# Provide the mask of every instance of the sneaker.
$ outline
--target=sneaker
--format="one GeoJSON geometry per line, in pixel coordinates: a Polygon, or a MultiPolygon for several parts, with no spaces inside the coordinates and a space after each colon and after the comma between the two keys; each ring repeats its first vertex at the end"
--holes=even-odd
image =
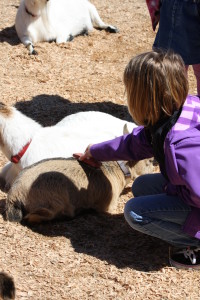
{"type": "Polygon", "coordinates": [[[169,257],[169,261],[171,266],[180,269],[191,269],[200,270],[200,247],[186,247],[188,248],[180,249],[172,252],[170,248],[169,257]]]}

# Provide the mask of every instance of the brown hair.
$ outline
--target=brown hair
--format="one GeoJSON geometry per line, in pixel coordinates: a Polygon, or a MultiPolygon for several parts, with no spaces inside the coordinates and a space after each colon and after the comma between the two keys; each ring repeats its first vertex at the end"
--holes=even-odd
{"type": "Polygon", "coordinates": [[[143,126],[154,125],[161,117],[171,116],[175,110],[179,109],[183,105],[188,93],[188,82],[184,62],[180,56],[170,51],[165,51],[157,50],[140,54],[132,58],[126,67],[124,73],[124,82],[127,95],[128,109],[134,121],[139,125],[145,125],[143,126]]]}

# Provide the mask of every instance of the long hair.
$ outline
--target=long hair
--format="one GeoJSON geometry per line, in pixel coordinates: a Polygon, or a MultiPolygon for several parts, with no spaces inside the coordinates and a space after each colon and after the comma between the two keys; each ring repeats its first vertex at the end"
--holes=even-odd
{"type": "Polygon", "coordinates": [[[161,118],[170,116],[183,105],[188,93],[188,81],[184,63],[181,57],[171,51],[156,50],[137,55],[138,56],[132,58],[126,67],[124,73],[124,80],[127,96],[128,109],[134,121],[139,125],[147,126],[149,125],[153,125],[161,118]]]}

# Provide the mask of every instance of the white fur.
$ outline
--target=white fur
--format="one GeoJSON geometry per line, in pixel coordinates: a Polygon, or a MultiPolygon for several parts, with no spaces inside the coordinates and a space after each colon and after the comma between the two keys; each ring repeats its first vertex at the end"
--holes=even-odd
{"type": "Polygon", "coordinates": [[[16,108],[10,107],[11,112],[10,116],[6,115],[0,111],[0,124],[1,140],[0,145],[2,151],[10,161],[11,156],[18,154],[25,145],[31,140],[30,145],[18,164],[10,163],[5,165],[0,174],[0,178],[5,179],[7,188],[11,186],[18,173],[24,168],[43,159],[61,157],[65,158],[72,157],[73,153],[78,152],[84,152],[89,143],[95,143],[114,138],[123,134],[123,128],[127,123],[130,131],[137,126],[134,123],[121,120],[106,113],[93,111],[77,113],[66,117],[64,119],[54,126],[48,127],[43,127],[35,121],[19,112],[16,108]]]}
{"type": "Polygon", "coordinates": [[[112,25],[106,24],[102,21],[94,5],[87,0],[21,0],[17,13],[15,21],[15,27],[18,35],[21,41],[28,49],[31,54],[37,54],[33,47],[36,42],[56,40],[56,43],[62,43],[70,40],[84,31],[88,32],[92,30],[93,26],[101,29],[105,29],[111,32],[118,32],[118,29],[112,25]]]}

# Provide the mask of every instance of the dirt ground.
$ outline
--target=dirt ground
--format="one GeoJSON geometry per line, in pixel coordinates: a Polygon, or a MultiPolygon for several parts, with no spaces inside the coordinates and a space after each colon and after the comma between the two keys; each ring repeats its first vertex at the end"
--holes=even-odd
{"type": "MultiPolygon", "coordinates": [[[[54,222],[30,228],[17,224],[6,222],[0,216],[0,232],[1,236],[0,251],[0,270],[5,271],[14,277],[16,288],[16,299],[53,300],[82,300],[93,299],[97,300],[162,299],[193,300],[200,299],[200,273],[196,272],[177,270],[169,266],[168,259],[168,245],[158,239],[148,237],[132,230],[126,223],[123,216],[123,209],[125,202],[132,196],[129,186],[120,198],[116,215],[87,214],[73,220],[64,222],[54,222]]],[[[79,111],[92,110],[100,110],[122,118],[129,118],[126,107],[126,102],[122,80],[123,71],[130,58],[136,54],[151,49],[155,34],[152,30],[149,16],[144,0],[113,0],[107,1],[93,0],[103,20],[118,27],[121,33],[113,34],[95,30],[88,36],[75,38],[73,42],[59,45],[52,43],[41,43],[36,45],[39,56],[29,56],[24,46],[19,42],[14,27],[14,22],[19,0],[1,0],[0,11],[0,79],[1,101],[8,104],[14,105],[20,110],[45,126],[54,124],[66,115],[79,111]]],[[[192,71],[189,70],[190,93],[196,93],[196,85],[192,71]]],[[[3,154],[0,154],[0,165],[3,166],[7,161],[3,154]]],[[[6,194],[0,192],[0,199],[1,203],[5,199],[6,194]]]]}

